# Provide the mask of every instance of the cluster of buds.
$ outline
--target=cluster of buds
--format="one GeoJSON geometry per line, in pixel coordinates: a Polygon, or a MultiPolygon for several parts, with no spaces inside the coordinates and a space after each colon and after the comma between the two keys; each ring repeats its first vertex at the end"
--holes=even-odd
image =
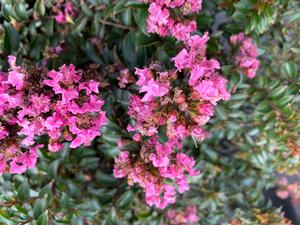
{"type": "Polygon", "coordinates": [[[147,19],[147,31],[151,33],[156,33],[162,36],[166,36],[171,35],[179,40],[184,40],[188,38],[190,34],[196,30],[197,26],[196,21],[184,18],[184,16],[192,13],[196,13],[201,10],[202,0],[156,0],[140,0],[141,2],[150,3],[149,10],[148,8],[149,15],[147,19]],[[175,9],[177,9],[181,12],[179,14],[175,15],[175,9]]]}
{"type": "Polygon", "coordinates": [[[245,74],[249,78],[254,78],[258,69],[260,64],[258,59],[257,61],[258,51],[256,46],[253,42],[251,38],[249,38],[245,37],[244,33],[240,33],[236,35],[231,35],[230,40],[233,45],[238,47],[237,53],[236,54],[234,58],[236,66],[237,66],[239,70],[245,74]]]}
{"type": "Polygon", "coordinates": [[[195,163],[194,159],[181,152],[176,151],[176,148],[182,148],[181,144],[174,140],[170,140],[163,145],[159,143],[157,137],[152,137],[142,145],[139,155],[129,155],[129,151],[122,151],[115,160],[114,173],[114,177],[121,178],[127,177],[128,183],[130,185],[137,183],[142,187],[145,193],[147,204],[151,206],[154,205],[159,208],[164,208],[169,204],[175,203],[176,195],[176,186],[178,192],[182,193],[188,190],[189,188],[185,173],[189,174],[190,177],[197,175],[197,171],[193,169],[195,163]]]}
{"type": "Polygon", "coordinates": [[[131,96],[129,103],[129,114],[136,122],[135,126],[129,125],[128,131],[136,131],[144,136],[152,136],[158,133],[158,127],[165,125],[168,138],[176,138],[181,140],[189,136],[191,136],[200,141],[207,137],[207,132],[202,128],[213,115],[215,106],[220,99],[228,100],[230,96],[226,89],[227,80],[222,77],[217,71],[220,67],[219,62],[213,58],[209,60],[205,57],[206,51],[206,43],[208,40],[208,35],[206,32],[203,37],[196,35],[192,36],[186,43],[186,47],[176,56],[173,59],[176,69],[170,70],[163,70],[160,65],[154,64],[150,65],[149,68],[140,69],[136,69],[135,73],[139,78],[136,84],[140,87],[139,91],[146,94],[142,97],[135,95],[131,96]]]}
{"type": "Polygon", "coordinates": [[[166,220],[168,222],[163,225],[190,225],[198,223],[200,219],[197,214],[197,207],[192,205],[190,205],[180,210],[172,209],[168,210],[166,213],[166,220]]]}
{"type": "Polygon", "coordinates": [[[100,110],[104,102],[99,96],[99,82],[91,80],[85,81],[82,80],[81,72],[76,71],[73,65],[68,66],[64,65],[57,71],[53,70],[49,71],[45,68],[26,68],[16,65],[16,57],[9,56],[10,69],[7,73],[1,72],[0,75],[0,175],[6,172],[15,173],[22,173],[35,166],[38,157],[37,150],[44,146],[37,143],[36,137],[49,134],[50,138],[48,148],[51,151],[58,151],[63,148],[62,141],[71,141],[70,148],[76,148],[82,144],[89,145],[93,139],[101,134],[100,129],[106,122],[105,112],[100,110]]]}

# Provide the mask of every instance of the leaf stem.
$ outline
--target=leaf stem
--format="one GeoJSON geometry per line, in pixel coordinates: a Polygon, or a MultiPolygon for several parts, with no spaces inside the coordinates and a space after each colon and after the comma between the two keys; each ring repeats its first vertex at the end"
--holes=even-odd
{"type": "Polygon", "coordinates": [[[100,19],[99,22],[103,24],[113,26],[118,28],[123,29],[134,31],[135,29],[134,27],[128,26],[125,25],[112,22],[100,19]]]}

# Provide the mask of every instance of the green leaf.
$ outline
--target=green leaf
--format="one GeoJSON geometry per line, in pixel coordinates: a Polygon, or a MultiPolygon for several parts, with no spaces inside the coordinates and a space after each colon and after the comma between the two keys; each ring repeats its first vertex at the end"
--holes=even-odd
{"type": "Polygon", "coordinates": [[[112,176],[108,174],[104,173],[100,171],[96,174],[96,177],[97,181],[98,181],[103,184],[106,185],[110,186],[111,185],[116,185],[118,182],[118,180],[112,176]]]}
{"type": "Polygon", "coordinates": [[[102,137],[101,137],[105,143],[109,143],[108,144],[113,146],[117,146],[117,142],[120,137],[120,135],[112,134],[105,134],[103,133],[102,137]]]}
{"type": "Polygon", "coordinates": [[[287,86],[280,86],[276,88],[271,91],[268,95],[268,97],[275,99],[278,98],[282,97],[284,95],[285,91],[287,88],[287,86]]]}
{"type": "Polygon", "coordinates": [[[132,13],[131,9],[127,9],[123,11],[121,15],[122,17],[122,21],[125,25],[129,26],[131,25],[131,21],[132,13]]]}
{"type": "Polygon", "coordinates": [[[132,190],[128,190],[122,194],[117,203],[117,207],[121,209],[125,209],[129,207],[133,200],[134,195],[133,194],[132,190]]]}
{"type": "Polygon", "coordinates": [[[126,3],[125,6],[126,7],[138,9],[147,9],[148,7],[148,5],[147,4],[134,1],[130,1],[126,3]]]}
{"type": "Polygon", "coordinates": [[[19,200],[20,199],[21,200],[27,200],[29,198],[30,194],[30,188],[28,182],[24,182],[18,187],[17,191],[19,200]]]}
{"type": "Polygon", "coordinates": [[[8,54],[10,54],[18,50],[20,41],[19,35],[17,31],[8,23],[5,22],[4,25],[5,34],[4,39],[4,52],[8,54]]]}
{"type": "Polygon", "coordinates": [[[73,215],[71,220],[71,224],[74,225],[84,225],[81,218],[76,216],[77,215],[73,215]]]}
{"type": "Polygon", "coordinates": [[[226,120],[227,118],[226,112],[225,111],[222,106],[218,105],[217,106],[215,109],[215,112],[218,117],[222,120],[226,120]]]}
{"type": "Polygon", "coordinates": [[[282,69],[284,74],[289,78],[295,78],[297,75],[297,65],[295,63],[291,62],[286,62],[283,64],[283,68],[282,69]]]}
{"type": "Polygon", "coordinates": [[[134,15],[135,20],[139,28],[142,32],[144,34],[148,36],[149,36],[149,33],[147,32],[146,25],[146,21],[148,20],[146,20],[148,16],[148,14],[147,10],[137,10],[134,15]]]}
{"type": "Polygon", "coordinates": [[[121,0],[117,2],[113,8],[113,17],[114,17],[119,13],[126,9],[125,4],[127,1],[128,0],[121,0]]]}
{"type": "Polygon", "coordinates": [[[103,146],[99,149],[103,152],[102,153],[111,158],[115,157],[116,156],[120,153],[120,149],[117,147],[106,144],[107,145],[101,145],[103,146]]]}
{"type": "Polygon", "coordinates": [[[86,25],[89,19],[88,17],[84,16],[83,16],[79,18],[75,21],[72,32],[74,33],[78,33],[82,32],[86,25]]]}
{"type": "Polygon", "coordinates": [[[2,11],[2,15],[8,20],[10,20],[11,15],[12,11],[12,5],[8,3],[3,3],[2,11]]]}
{"type": "Polygon", "coordinates": [[[133,32],[128,32],[125,36],[123,42],[122,50],[124,58],[125,59],[131,63],[133,65],[135,65],[137,61],[136,46],[135,47],[136,40],[135,33],[133,32]]]}
{"type": "Polygon", "coordinates": [[[33,59],[39,59],[39,58],[41,55],[46,40],[41,36],[36,36],[36,37],[30,44],[28,48],[28,52],[29,56],[33,59]]]}
{"type": "Polygon", "coordinates": [[[14,6],[14,10],[17,16],[20,21],[26,20],[28,17],[28,16],[25,4],[21,2],[17,2],[14,6]]]}
{"type": "Polygon", "coordinates": [[[86,1],[80,1],[80,3],[82,11],[86,16],[91,17],[93,16],[93,12],[92,11],[85,2],[86,1]]]}
{"type": "Polygon", "coordinates": [[[82,49],[86,54],[89,58],[90,59],[96,63],[100,64],[104,64],[103,63],[101,59],[98,54],[89,42],[90,41],[86,40],[85,41],[81,47],[82,49]]]}
{"type": "Polygon", "coordinates": [[[45,212],[47,206],[46,204],[46,200],[44,199],[37,199],[35,202],[33,209],[33,215],[34,219],[37,219],[43,214],[41,213],[45,212]]]}
{"type": "Polygon", "coordinates": [[[55,160],[50,164],[48,171],[48,174],[50,178],[55,179],[56,179],[58,170],[61,160],[59,159],[55,160]]]}
{"type": "Polygon", "coordinates": [[[282,108],[288,104],[288,103],[292,102],[292,101],[294,97],[295,96],[290,95],[286,95],[288,96],[285,96],[276,101],[277,106],[281,108],[282,108]]]}
{"type": "Polygon", "coordinates": [[[107,220],[107,224],[110,225],[118,225],[117,217],[115,208],[113,207],[112,207],[108,215],[107,220]]]}
{"type": "Polygon", "coordinates": [[[34,10],[38,15],[43,16],[45,15],[45,10],[46,12],[45,5],[45,0],[37,0],[34,6],[34,10]]]}
{"type": "Polygon", "coordinates": [[[37,221],[37,225],[46,225],[50,224],[48,222],[48,210],[47,210],[41,214],[38,218],[37,221]]]}
{"type": "Polygon", "coordinates": [[[272,109],[271,108],[268,102],[266,101],[262,101],[256,108],[257,111],[260,112],[265,113],[263,112],[268,112],[272,109]]]}
{"type": "Polygon", "coordinates": [[[230,76],[232,73],[232,71],[234,67],[233,65],[224,65],[226,66],[222,66],[221,69],[223,73],[227,76],[230,76]]]}

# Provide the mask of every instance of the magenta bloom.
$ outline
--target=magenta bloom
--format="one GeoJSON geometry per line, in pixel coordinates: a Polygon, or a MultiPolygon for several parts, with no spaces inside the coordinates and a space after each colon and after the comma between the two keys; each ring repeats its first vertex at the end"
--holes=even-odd
{"type": "Polygon", "coordinates": [[[251,79],[255,77],[260,64],[258,60],[257,61],[258,51],[256,46],[253,42],[251,38],[246,38],[244,34],[245,33],[240,33],[236,35],[231,35],[230,40],[233,45],[238,47],[238,50],[234,58],[237,68],[242,72],[249,78],[251,79]]]}
{"type": "Polygon", "coordinates": [[[143,189],[145,193],[146,201],[149,206],[155,205],[155,206],[164,209],[167,205],[175,203],[176,197],[176,190],[180,193],[186,192],[189,188],[186,176],[186,172],[190,176],[198,175],[199,172],[193,169],[195,163],[194,159],[182,153],[176,153],[174,148],[182,146],[175,140],[170,140],[163,145],[157,141],[157,137],[153,137],[142,146],[140,156],[139,158],[134,160],[130,158],[128,151],[121,152],[115,160],[114,173],[114,177],[121,178],[127,177],[129,185],[132,185],[137,182],[143,189]],[[150,162],[153,165],[149,165],[150,162]]]}
{"type": "Polygon", "coordinates": [[[156,33],[162,36],[166,36],[170,35],[176,38],[176,39],[184,41],[190,37],[191,33],[195,32],[197,27],[196,25],[196,21],[187,19],[186,20],[185,15],[186,15],[198,12],[201,10],[202,0],[187,0],[189,1],[179,0],[168,1],[162,0],[147,0],[143,2],[150,3],[148,10],[149,14],[146,21],[147,27],[147,31],[150,33],[156,33]],[[177,17],[172,17],[172,11],[175,9],[180,9],[181,15],[177,17]]]}
{"type": "Polygon", "coordinates": [[[32,81],[32,74],[23,67],[16,65],[16,57],[10,56],[8,60],[10,65],[8,73],[0,72],[0,140],[7,149],[1,150],[0,161],[0,174],[7,172],[20,174],[35,166],[38,157],[37,150],[44,146],[37,143],[37,137],[44,135],[48,135],[50,137],[48,149],[55,152],[63,149],[63,142],[67,141],[71,142],[70,147],[75,148],[83,145],[88,146],[97,136],[101,135],[100,128],[106,124],[107,119],[104,111],[100,110],[104,102],[99,96],[99,82],[91,80],[83,80],[80,72],[76,71],[73,65],[68,66],[64,65],[57,71],[53,70],[47,73],[48,79],[41,75],[41,80],[36,80],[32,81]]]}

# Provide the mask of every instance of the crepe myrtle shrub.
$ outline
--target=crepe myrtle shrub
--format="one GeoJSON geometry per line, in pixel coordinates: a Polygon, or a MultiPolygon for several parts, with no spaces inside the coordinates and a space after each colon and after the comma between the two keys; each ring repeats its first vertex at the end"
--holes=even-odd
{"type": "Polygon", "coordinates": [[[299,124],[300,118],[299,76],[300,54],[299,32],[300,22],[300,3],[295,0],[118,0],[61,1],[43,0],[32,1],[1,0],[0,53],[0,224],[79,224],[188,225],[192,224],[269,225],[287,225],[292,223],[264,194],[266,189],[273,189],[282,199],[291,196],[296,203],[295,187],[285,190],[289,185],[286,177],[297,174],[300,162],[299,124]]]}

